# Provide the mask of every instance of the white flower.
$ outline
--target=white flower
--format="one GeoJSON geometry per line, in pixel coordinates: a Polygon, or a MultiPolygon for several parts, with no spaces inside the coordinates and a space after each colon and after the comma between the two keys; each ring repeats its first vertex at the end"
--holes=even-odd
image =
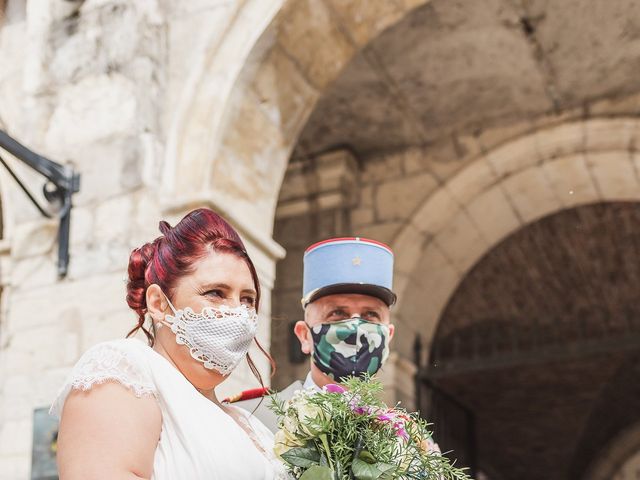
{"type": "Polygon", "coordinates": [[[278,430],[275,435],[274,440],[274,452],[280,459],[282,454],[295,447],[298,447],[304,445],[300,442],[286,431],[282,430],[278,430]]]}
{"type": "Polygon", "coordinates": [[[309,436],[315,436],[322,432],[318,424],[320,422],[329,420],[319,406],[315,404],[304,402],[299,405],[297,409],[297,413],[300,431],[309,436]]]}

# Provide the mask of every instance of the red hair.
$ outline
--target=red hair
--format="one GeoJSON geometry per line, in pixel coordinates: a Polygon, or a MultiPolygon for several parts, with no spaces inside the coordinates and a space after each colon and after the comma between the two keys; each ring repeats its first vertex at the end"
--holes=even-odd
{"type": "MultiPolygon", "coordinates": [[[[173,229],[166,221],[160,221],[159,228],[162,235],[153,241],[133,250],[129,258],[127,292],[126,298],[128,305],[138,314],[138,323],[126,336],[131,336],[139,330],[143,331],[152,347],[154,343],[154,336],[151,330],[144,326],[147,311],[146,298],[146,289],[153,284],[157,284],[171,299],[176,282],[180,277],[193,273],[195,263],[213,251],[233,254],[245,261],[252,277],[256,294],[255,307],[258,311],[260,299],[260,287],[257,273],[254,265],[247,253],[244,245],[236,230],[218,214],[206,207],[190,211],[173,229]]],[[[251,370],[262,385],[261,376],[248,353],[246,357],[251,370]]],[[[275,370],[275,364],[273,360],[256,339],[257,346],[270,362],[272,369],[272,377],[275,370]]]]}

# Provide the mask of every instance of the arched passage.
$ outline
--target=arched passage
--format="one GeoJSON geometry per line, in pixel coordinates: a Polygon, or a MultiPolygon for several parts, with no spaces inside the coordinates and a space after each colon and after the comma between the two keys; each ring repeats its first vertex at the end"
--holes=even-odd
{"type": "Polygon", "coordinates": [[[433,394],[431,407],[436,429],[443,428],[440,440],[446,449],[455,448],[459,453],[471,449],[479,468],[492,478],[547,479],[579,478],[596,453],[628,424],[638,421],[637,369],[627,367],[640,350],[640,326],[636,287],[640,273],[640,205],[634,201],[593,204],[570,208],[538,220],[510,235],[484,256],[463,279],[443,311],[432,345],[429,365],[425,373],[433,394]],[[473,425],[473,442],[467,443],[470,434],[451,419],[459,419],[461,407],[469,416],[465,421],[473,425]],[[624,381],[616,381],[622,372],[624,381]]]}

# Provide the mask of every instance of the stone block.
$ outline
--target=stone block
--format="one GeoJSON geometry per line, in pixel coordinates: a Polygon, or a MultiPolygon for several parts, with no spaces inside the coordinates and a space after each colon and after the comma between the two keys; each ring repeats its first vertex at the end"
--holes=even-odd
{"type": "Polygon", "coordinates": [[[352,228],[356,228],[374,223],[374,212],[372,208],[358,208],[353,210],[350,212],[352,228]]]}
{"type": "Polygon", "coordinates": [[[39,219],[41,220],[19,223],[15,224],[12,231],[12,237],[11,241],[12,247],[12,257],[17,260],[42,255],[46,255],[52,251],[52,245],[56,242],[58,226],[58,222],[53,219],[39,219]]]}
{"type": "Polygon", "coordinates": [[[422,253],[426,240],[423,234],[413,225],[407,223],[395,239],[391,246],[395,256],[394,265],[394,272],[400,272],[410,276],[415,268],[416,264],[422,253]]]}
{"type": "Polygon", "coordinates": [[[404,9],[395,2],[365,2],[350,0],[329,0],[328,2],[347,28],[351,36],[359,46],[364,46],[380,32],[400,19],[406,13],[406,6],[404,9]]]}
{"type": "Polygon", "coordinates": [[[126,137],[136,130],[137,118],[137,101],[134,84],[120,74],[89,76],[76,83],[61,88],[59,99],[50,121],[50,127],[46,135],[46,148],[62,157],[71,156],[79,144],[87,144],[119,136],[126,137]]]}
{"type": "Polygon", "coordinates": [[[584,122],[571,122],[540,131],[536,132],[535,139],[539,155],[541,159],[546,160],[566,156],[584,151],[586,139],[586,130],[584,122]]]}
{"type": "Polygon", "coordinates": [[[537,148],[536,137],[533,135],[526,135],[499,147],[486,153],[487,158],[499,176],[506,176],[524,169],[541,161],[537,148]]]}
{"type": "Polygon", "coordinates": [[[407,148],[403,154],[403,170],[406,176],[408,174],[413,174],[427,170],[427,166],[426,166],[428,159],[427,155],[425,153],[424,149],[416,148],[407,148]]]}
{"type": "Polygon", "coordinates": [[[460,205],[447,188],[440,188],[432,194],[416,212],[410,222],[419,230],[427,235],[434,235],[441,231],[444,226],[455,217],[460,210],[460,205]]]}
{"type": "Polygon", "coordinates": [[[371,185],[366,185],[361,187],[360,187],[359,191],[360,195],[360,199],[358,205],[360,208],[367,207],[372,207],[374,204],[375,196],[374,187],[371,185]]]}
{"type": "Polygon", "coordinates": [[[93,209],[79,206],[75,206],[72,211],[70,235],[70,242],[71,246],[88,245],[93,240],[94,224],[95,218],[93,209]]]}
{"type": "Polygon", "coordinates": [[[462,206],[466,204],[497,181],[496,175],[486,158],[482,157],[471,163],[447,183],[446,187],[462,206]]]}
{"type": "Polygon", "coordinates": [[[599,194],[589,171],[584,154],[578,154],[547,162],[542,167],[556,195],[560,200],[562,204],[568,207],[592,202],[599,199],[599,194]]]}
{"type": "Polygon", "coordinates": [[[640,110],[640,94],[633,94],[617,97],[600,99],[589,104],[589,114],[595,117],[609,115],[637,115],[640,110]]]}
{"type": "Polygon", "coordinates": [[[532,167],[506,178],[503,183],[504,189],[522,220],[526,223],[531,222],[545,215],[556,211],[563,206],[551,186],[550,182],[541,167],[532,167]]]}
{"type": "Polygon", "coordinates": [[[45,286],[50,285],[56,282],[58,278],[57,267],[57,254],[55,254],[56,249],[52,239],[51,246],[51,250],[48,255],[25,258],[12,262],[11,279],[11,284],[20,289],[32,289],[45,286]]]}
{"type": "Polygon", "coordinates": [[[403,326],[397,325],[398,340],[403,339],[405,344],[401,347],[402,340],[396,344],[405,355],[410,356],[413,343],[412,335],[406,335],[405,330],[411,325],[416,327],[425,345],[429,344],[435,332],[439,318],[449,299],[459,284],[461,277],[458,271],[436,243],[432,243],[426,247],[422,256],[419,260],[406,288],[399,297],[398,303],[393,318],[401,318],[403,326]],[[418,325],[414,319],[420,319],[418,325]]]}
{"type": "Polygon", "coordinates": [[[482,147],[483,151],[490,151],[505,143],[516,140],[517,138],[525,136],[533,131],[533,125],[528,121],[522,121],[505,126],[493,127],[486,128],[479,133],[478,138],[478,142],[482,147]]]}
{"type": "Polygon", "coordinates": [[[470,219],[467,212],[461,211],[452,219],[447,224],[443,230],[436,235],[434,241],[446,257],[460,274],[466,273],[487,250],[489,246],[474,223],[470,219]]]}
{"type": "Polygon", "coordinates": [[[141,186],[142,158],[144,154],[139,137],[131,136],[124,136],[75,146],[72,152],[56,159],[64,162],[69,161],[73,163],[81,175],[81,185],[80,192],[74,195],[74,206],[83,206],[127,192],[129,192],[141,186]]]}
{"type": "Polygon", "coordinates": [[[587,162],[603,199],[611,201],[620,200],[638,200],[640,197],[640,189],[638,183],[638,177],[632,161],[631,154],[627,151],[617,151],[619,152],[588,153],[587,158],[587,162]]]}
{"type": "Polygon", "coordinates": [[[122,272],[123,276],[128,264],[128,260],[132,249],[128,242],[124,243],[113,241],[110,243],[103,243],[98,240],[95,246],[88,248],[82,248],[76,247],[73,251],[69,266],[69,270],[67,278],[70,280],[80,280],[107,273],[122,272]]]}
{"type": "Polygon", "coordinates": [[[253,87],[261,109],[273,124],[279,125],[284,139],[291,142],[296,138],[311,112],[319,93],[298,69],[298,65],[280,48],[273,48],[259,70],[254,81],[253,87]]]}
{"type": "Polygon", "coordinates": [[[503,190],[500,186],[495,186],[479,195],[468,204],[466,208],[471,218],[484,238],[490,246],[494,246],[504,238],[515,231],[521,226],[520,222],[503,190]]]}
{"type": "Polygon", "coordinates": [[[424,173],[380,184],[376,191],[375,209],[376,213],[376,219],[381,221],[398,220],[409,218],[421,202],[432,192],[437,188],[438,184],[435,178],[430,173],[424,173]]]}
{"type": "Polygon", "coordinates": [[[386,155],[373,156],[364,163],[362,172],[361,173],[361,181],[366,184],[376,184],[395,179],[401,178],[403,174],[403,160],[402,155],[394,154],[386,155]]]}
{"type": "Polygon", "coordinates": [[[106,199],[95,207],[95,217],[94,226],[91,238],[96,245],[107,244],[122,244],[128,242],[131,231],[134,215],[134,196],[129,194],[106,199]]]}
{"type": "Polygon", "coordinates": [[[592,152],[607,151],[621,151],[630,149],[638,127],[638,122],[636,119],[622,118],[617,119],[592,119],[585,122],[585,142],[586,150],[590,155],[592,152]]]}
{"type": "Polygon", "coordinates": [[[286,5],[281,15],[278,32],[278,42],[284,49],[301,67],[307,79],[319,90],[324,89],[329,83],[335,79],[344,66],[351,58],[355,52],[356,47],[342,32],[334,17],[323,1],[319,0],[302,0],[286,5]]]}

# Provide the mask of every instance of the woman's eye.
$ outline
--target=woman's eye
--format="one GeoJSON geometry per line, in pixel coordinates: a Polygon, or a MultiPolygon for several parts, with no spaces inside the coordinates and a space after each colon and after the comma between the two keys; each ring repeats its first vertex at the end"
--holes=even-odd
{"type": "Polygon", "coordinates": [[[223,296],[223,295],[222,291],[218,290],[211,290],[205,293],[206,296],[212,296],[222,298],[223,296]]]}
{"type": "Polygon", "coordinates": [[[243,303],[250,306],[254,306],[255,304],[255,298],[250,296],[246,296],[248,297],[244,297],[241,299],[242,303],[243,303]]]}

